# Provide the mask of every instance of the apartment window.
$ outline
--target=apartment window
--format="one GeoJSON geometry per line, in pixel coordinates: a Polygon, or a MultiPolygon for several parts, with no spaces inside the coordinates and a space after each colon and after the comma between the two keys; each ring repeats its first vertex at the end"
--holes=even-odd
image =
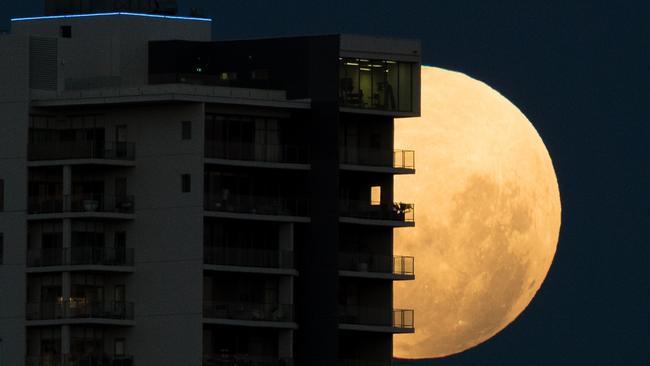
{"type": "Polygon", "coordinates": [[[60,26],[60,36],[63,38],[71,38],[72,36],[72,27],[69,25],[62,25],[64,26],[60,26]]]}
{"type": "Polygon", "coordinates": [[[372,186],[371,189],[371,197],[370,202],[371,200],[371,205],[380,205],[381,203],[381,186],[372,186]]]}
{"type": "Polygon", "coordinates": [[[191,175],[189,174],[184,174],[181,176],[182,186],[182,191],[183,193],[187,193],[191,192],[191,175]]]}
{"type": "Polygon", "coordinates": [[[123,338],[116,338],[114,342],[114,355],[118,357],[126,355],[125,354],[125,339],[123,338]]]}
{"type": "Polygon", "coordinates": [[[413,95],[412,91],[415,71],[419,70],[414,63],[400,62],[389,60],[377,60],[354,58],[340,58],[340,77],[339,96],[342,106],[349,107],[408,112],[413,110],[413,95]]]}
{"type": "Polygon", "coordinates": [[[0,179],[0,211],[4,211],[4,180],[0,179]]]}
{"type": "Polygon", "coordinates": [[[188,140],[192,138],[191,136],[192,134],[192,122],[190,121],[183,121],[182,124],[182,139],[184,140],[188,140]]]}

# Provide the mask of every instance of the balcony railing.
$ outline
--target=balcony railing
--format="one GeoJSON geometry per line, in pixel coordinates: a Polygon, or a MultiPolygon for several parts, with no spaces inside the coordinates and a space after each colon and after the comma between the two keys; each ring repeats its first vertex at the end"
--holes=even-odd
{"type": "Polygon", "coordinates": [[[339,307],[339,322],[345,324],[367,325],[376,326],[383,326],[406,329],[412,329],[414,326],[414,310],[379,308],[356,306],[347,305],[339,307]]]}
{"type": "Polygon", "coordinates": [[[414,204],[406,203],[394,203],[390,204],[378,203],[372,203],[368,201],[345,200],[341,200],[340,206],[342,216],[358,218],[407,222],[414,222],[414,204]]]}
{"type": "Polygon", "coordinates": [[[365,148],[358,148],[340,147],[340,164],[361,165],[398,168],[401,169],[415,169],[415,151],[411,150],[393,150],[365,148]]]}
{"type": "Polygon", "coordinates": [[[389,273],[399,275],[414,275],[414,257],[398,256],[390,256],[370,254],[354,253],[341,253],[339,256],[339,269],[349,271],[368,272],[389,273]]]}
{"type": "Polygon", "coordinates": [[[230,354],[226,353],[220,354],[213,354],[203,355],[203,366],[282,366],[293,366],[294,364],[293,359],[272,357],[235,354],[230,354]]]}
{"type": "Polygon", "coordinates": [[[99,194],[76,194],[74,195],[35,197],[29,197],[28,207],[30,214],[40,214],[70,212],[95,212],[118,213],[134,213],[134,196],[130,195],[114,196],[99,194]]]}
{"type": "Polygon", "coordinates": [[[116,248],[100,247],[85,246],[81,247],[64,248],[46,249],[34,249],[28,250],[27,257],[27,267],[41,267],[71,265],[91,265],[114,266],[133,266],[134,260],[134,248],[116,248]]]}
{"type": "Polygon", "coordinates": [[[294,318],[294,313],[293,305],[287,304],[275,304],[255,303],[208,301],[210,302],[204,302],[203,310],[204,318],[241,320],[265,321],[286,322],[291,322],[294,318]]]}
{"type": "Polygon", "coordinates": [[[26,356],[26,366],[110,366],[133,366],[133,356],[86,355],[82,355],[68,354],[64,355],[58,354],[46,355],[26,356]]]}
{"type": "Polygon", "coordinates": [[[25,366],[62,366],[63,355],[59,354],[50,354],[48,355],[27,355],[25,358],[25,366]]]}
{"type": "Polygon", "coordinates": [[[294,268],[294,257],[293,252],[289,251],[250,249],[237,248],[218,246],[204,246],[204,260],[205,264],[218,265],[243,266],[248,267],[273,268],[279,268],[290,269],[294,268]]]}
{"type": "Polygon", "coordinates": [[[239,143],[224,141],[206,140],[205,145],[205,149],[206,157],[219,159],[252,161],[282,163],[308,163],[308,151],[305,147],[282,144],[263,144],[239,143]]]}
{"type": "Polygon", "coordinates": [[[88,355],[67,354],[63,356],[64,361],[63,366],[133,366],[133,356],[110,356],[106,354],[88,355]]]}
{"type": "Polygon", "coordinates": [[[27,320],[45,320],[68,319],[90,318],[124,320],[132,320],[134,316],[134,304],[130,302],[88,302],[81,300],[69,300],[71,301],[52,302],[28,303],[26,309],[26,316],[27,320]]]}
{"type": "Polygon", "coordinates": [[[87,140],[68,141],[53,140],[51,141],[39,141],[30,143],[28,147],[28,160],[32,161],[47,160],[88,159],[96,159],[119,160],[132,161],[135,157],[135,144],[131,142],[99,141],[87,140]]]}
{"type": "Polygon", "coordinates": [[[340,359],[338,362],[338,366],[391,366],[391,361],[373,361],[369,360],[351,359],[340,359]]]}
{"type": "Polygon", "coordinates": [[[287,197],[275,197],[247,195],[234,195],[230,194],[226,196],[207,193],[204,204],[207,211],[243,213],[270,215],[303,216],[308,216],[308,201],[303,199],[287,197]]]}

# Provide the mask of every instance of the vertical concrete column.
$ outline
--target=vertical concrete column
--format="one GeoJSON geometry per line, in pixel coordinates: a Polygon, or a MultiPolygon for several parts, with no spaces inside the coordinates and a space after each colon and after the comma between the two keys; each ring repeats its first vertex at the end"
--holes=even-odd
{"type": "MultiPolygon", "coordinates": [[[[70,165],[64,165],[62,181],[63,185],[63,199],[64,211],[70,210],[72,189],[72,169],[70,165]]],[[[70,249],[72,243],[72,224],[71,219],[63,219],[62,228],[62,245],[64,249],[64,259],[68,264],[71,257],[70,249]]],[[[67,303],[71,296],[71,272],[62,272],[62,283],[63,311],[67,311],[68,307],[67,303]]],[[[70,353],[70,325],[63,325],[61,331],[61,352],[63,357],[70,353]]],[[[64,359],[61,364],[65,364],[64,359]]]]}
{"type": "Polygon", "coordinates": [[[281,265],[283,260],[286,260],[286,256],[283,256],[283,252],[291,252],[293,255],[294,249],[294,232],[295,228],[294,223],[281,223],[279,226],[278,240],[279,244],[278,246],[279,250],[279,258],[281,265]]]}
{"type": "Polygon", "coordinates": [[[278,332],[278,354],[279,358],[286,358],[291,359],[294,357],[293,348],[294,331],[290,329],[279,329],[278,332]]]}
{"type": "MultiPolygon", "coordinates": [[[[279,226],[278,238],[279,246],[279,259],[282,263],[287,260],[287,252],[291,253],[295,266],[294,244],[295,232],[295,223],[281,223],[279,226]]],[[[294,276],[282,276],[280,279],[278,296],[280,304],[294,304],[294,276]]],[[[278,337],[278,354],[280,358],[293,358],[293,330],[279,330],[278,337]]]]}
{"type": "Polygon", "coordinates": [[[64,197],[64,209],[69,209],[70,202],[72,191],[72,167],[69,165],[63,165],[62,179],[63,191],[62,193],[64,197]]]}
{"type": "Polygon", "coordinates": [[[299,305],[298,313],[300,326],[296,339],[296,350],[298,363],[313,366],[330,366],[338,363],[338,279],[339,203],[339,153],[338,142],[340,121],[338,99],[339,82],[338,78],[340,45],[338,36],[322,36],[309,43],[309,77],[311,102],[309,139],[311,167],[307,181],[310,192],[310,222],[308,228],[309,243],[301,243],[298,285],[299,305]]]}

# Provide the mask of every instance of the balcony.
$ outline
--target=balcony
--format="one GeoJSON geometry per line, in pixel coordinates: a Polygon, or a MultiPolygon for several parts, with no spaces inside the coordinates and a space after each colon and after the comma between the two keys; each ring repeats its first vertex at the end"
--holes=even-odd
{"type": "Polygon", "coordinates": [[[32,142],[28,145],[28,161],[46,161],[77,160],[81,163],[91,163],[88,161],[96,161],[93,163],[101,163],[105,164],[111,161],[119,165],[133,165],[124,162],[133,162],[135,158],[135,144],[130,142],[82,140],[65,141],[59,140],[49,140],[44,141],[32,142]]]}
{"type": "Polygon", "coordinates": [[[264,144],[240,143],[225,141],[207,140],[205,143],[205,155],[207,159],[214,159],[219,161],[207,161],[210,163],[220,163],[228,165],[242,165],[247,166],[252,164],[244,164],[240,162],[248,162],[269,163],[261,166],[295,168],[308,169],[308,151],[305,147],[282,144],[264,144]]]}
{"type": "Polygon", "coordinates": [[[86,355],[67,354],[63,356],[64,361],[63,366],[133,366],[133,356],[110,356],[106,354],[86,355]]]}
{"type": "Polygon", "coordinates": [[[88,302],[83,299],[70,299],[72,300],[57,302],[50,302],[28,303],[26,307],[26,319],[29,321],[54,321],[69,320],[62,323],[102,323],[111,324],[110,320],[117,321],[126,321],[134,319],[134,304],[130,302],[88,302]]]}
{"type": "Polygon", "coordinates": [[[377,331],[382,331],[396,333],[410,333],[414,332],[414,310],[382,308],[377,308],[347,305],[339,307],[339,321],[341,329],[377,331]]]}
{"type": "MultiPolygon", "coordinates": [[[[47,249],[34,249],[28,250],[27,257],[27,267],[32,268],[59,267],[66,266],[81,267],[86,268],[94,266],[105,267],[133,267],[134,263],[134,248],[113,248],[103,247],[81,246],[81,247],[47,249]]],[[[110,270],[110,268],[105,268],[105,270],[110,270]]]]}
{"type": "Polygon", "coordinates": [[[390,204],[378,203],[372,203],[368,201],[348,200],[341,200],[340,205],[340,210],[342,218],[341,222],[377,225],[400,226],[414,226],[414,204],[406,203],[394,203],[390,204]]]}
{"type": "Polygon", "coordinates": [[[247,272],[258,272],[257,269],[261,272],[268,273],[279,273],[294,274],[294,253],[290,251],[250,249],[226,247],[220,246],[204,246],[204,262],[208,267],[205,269],[226,270],[235,270],[235,268],[225,268],[228,267],[243,267],[240,271],[247,272]],[[272,271],[274,270],[290,270],[288,271],[272,271]]]}
{"type": "Polygon", "coordinates": [[[63,359],[63,355],[57,354],[49,354],[47,355],[27,355],[25,358],[25,366],[61,366],[63,359]]]}
{"type": "Polygon", "coordinates": [[[133,366],[133,356],[86,355],[65,354],[67,355],[56,355],[26,356],[26,366],[109,366],[133,366]]]}
{"type": "Polygon", "coordinates": [[[248,366],[293,366],[294,364],[293,359],[284,358],[257,356],[238,354],[211,354],[207,355],[203,355],[203,366],[239,366],[243,365],[248,366]]]}
{"type": "Polygon", "coordinates": [[[342,359],[338,360],[338,366],[390,366],[392,365],[391,361],[375,361],[355,359],[342,359]]]}
{"type": "Polygon", "coordinates": [[[82,217],[87,216],[96,217],[106,216],[105,214],[134,214],[134,196],[130,195],[118,196],[113,196],[101,194],[75,194],[73,195],[37,197],[30,197],[28,203],[28,210],[30,215],[39,215],[69,213],[82,217]]]}
{"type": "MultiPolygon", "coordinates": [[[[236,321],[253,322],[292,323],[294,320],[294,310],[293,305],[285,304],[252,303],[240,302],[208,301],[203,304],[203,314],[204,318],[214,320],[230,320],[236,322],[215,322],[218,323],[237,325],[244,325],[236,321]]],[[[290,326],[281,326],[284,327],[292,327],[290,326]]]]}
{"type": "Polygon", "coordinates": [[[304,199],[287,197],[272,196],[239,195],[229,194],[225,196],[216,194],[206,193],[204,207],[206,211],[224,214],[220,215],[214,215],[219,217],[240,218],[246,218],[240,215],[228,215],[232,214],[255,215],[252,219],[265,219],[275,221],[308,221],[308,201],[304,199]]]}
{"type": "Polygon", "coordinates": [[[400,256],[391,256],[371,254],[355,253],[340,253],[339,258],[339,266],[340,274],[346,276],[358,277],[381,278],[400,280],[403,279],[407,280],[414,279],[414,257],[400,256]]]}
{"type": "Polygon", "coordinates": [[[396,174],[413,174],[415,171],[415,151],[411,150],[393,150],[391,155],[391,150],[382,149],[360,148],[355,148],[341,147],[339,156],[342,170],[349,170],[379,172],[386,172],[396,174]]]}

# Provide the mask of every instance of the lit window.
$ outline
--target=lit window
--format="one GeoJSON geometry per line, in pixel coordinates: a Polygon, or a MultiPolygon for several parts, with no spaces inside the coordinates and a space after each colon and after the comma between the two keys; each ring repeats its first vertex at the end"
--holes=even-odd
{"type": "Polygon", "coordinates": [[[381,186],[372,186],[371,189],[371,197],[370,201],[371,205],[380,205],[381,203],[381,186]]]}

